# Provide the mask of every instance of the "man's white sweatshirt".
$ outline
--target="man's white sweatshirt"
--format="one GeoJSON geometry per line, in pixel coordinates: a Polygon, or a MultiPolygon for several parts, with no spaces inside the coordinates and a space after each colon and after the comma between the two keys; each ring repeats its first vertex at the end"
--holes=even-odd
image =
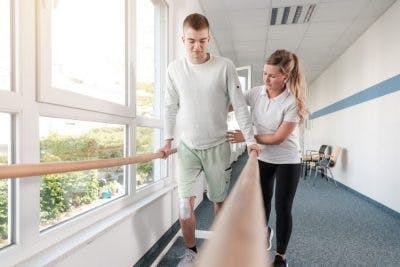
{"type": "Polygon", "coordinates": [[[201,64],[193,64],[186,58],[179,59],[171,63],[168,68],[168,72],[167,89],[165,93],[165,119],[164,117],[165,128],[164,139],[172,139],[176,138],[175,130],[176,122],[179,121],[180,130],[179,137],[189,147],[195,149],[206,149],[217,145],[226,141],[225,135],[227,130],[227,115],[230,102],[234,109],[236,119],[241,129],[248,144],[255,143],[252,125],[250,115],[244,97],[242,93],[240,83],[234,65],[229,59],[221,57],[210,55],[209,60],[201,64]]]}

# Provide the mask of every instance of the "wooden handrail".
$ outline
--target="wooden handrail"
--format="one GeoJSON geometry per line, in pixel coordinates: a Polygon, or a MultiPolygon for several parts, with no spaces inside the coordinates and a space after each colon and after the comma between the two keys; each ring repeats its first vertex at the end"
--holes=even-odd
{"type": "Polygon", "coordinates": [[[216,267],[227,266],[231,267],[248,266],[256,267],[261,266],[268,266],[267,259],[265,220],[265,214],[263,204],[260,182],[258,162],[254,151],[250,156],[232,191],[227,199],[212,228],[213,232],[209,240],[206,241],[199,254],[199,259],[196,266],[205,267],[216,267]]]}
{"type": "MultiPolygon", "coordinates": [[[[16,164],[6,165],[0,166],[0,179],[17,178],[27,177],[50,174],[61,173],[76,171],[80,171],[84,170],[105,168],[119,166],[124,165],[141,163],[147,161],[154,160],[152,159],[162,158],[163,154],[162,152],[155,152],[157,153],[146,154],[142,154],[131,157],[118,158],[95,160],[78,161],[64,162],[54,162],[34,164],[16,164]]],[[[170,154],[176,153],[177,149],[172,149],[170,154]]]]}

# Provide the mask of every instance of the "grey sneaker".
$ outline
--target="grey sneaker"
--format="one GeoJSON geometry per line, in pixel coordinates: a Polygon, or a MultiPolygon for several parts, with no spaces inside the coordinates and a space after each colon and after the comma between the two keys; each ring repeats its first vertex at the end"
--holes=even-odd
{"type": "Polygon", "coordinates": [[[272,244],[272,240],[274,233],[273,229],[268,226],[267,231],[267,251],[271,250],[272,244]]]}
{"type": "Polygon", "coordinates": [[[196,253],[190,249],[186,248],[182,257],[180,258],[182,258],[178,264],[177,267],[190,267],[194,266],[194,263],[197,257],[197,253],[196,253]]]}

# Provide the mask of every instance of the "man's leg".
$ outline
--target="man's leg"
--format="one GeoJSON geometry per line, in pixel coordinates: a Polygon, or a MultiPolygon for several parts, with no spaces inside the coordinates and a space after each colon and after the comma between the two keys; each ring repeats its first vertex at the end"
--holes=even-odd
{"type": "Polygon", "coordinates": [[[216,215],[221,211],[223,204],[228,192],[231,174],[232,170],[230,162],[230,156],[231,152],[229,143],[225,142],[214,147],[207,149],[202,152],[202,159],[204,171],[207,180],[208,188],[207,195],[210,201],[214,202],[214,210],[216,215]]]}
{"type": "Polygon", "coordinates": [[[194,195],[194,187],[198,178],[202,171],[202,166],[201,162],[196,154],[198,152],[194,149],[191,149],[181,142],[179,145],[178,150],[178,191],[180,199],[179,218],[184,241],[186,248],[183,257],[178,266],[185,266],[193,261],[195,257],[196,248],[195,235],[196,219],[194,213],[195,196],[194,195]]]}
{"type": "Polygon", "coordinates": [[[215,202],[214,205],[214,211],[217,216],[218,214],[221,210],[223,205],[223,202],[215,202]]]}
{"type": "Polygon", "coordinates": [[[193,195],[192,197],[180,198],[180,212],[179,219],[183,236],[184,241],[186,248],[182,257],[177,266],[178,267],[189,267],[193,266],[197,256],[197,250],[195,238],[195,231],[196,221],[194,213],[194,206],[195,198],[193,195]]]}
{"type": "Polygon", "coordinates": [[[194,209],[195,197],[191,197],[189,198],[183,198],[179,201],[181,201],[180,206],[180,219],[179,219],[183,236],[184,241],[187,248],[192,248],[196,246],[195,237],[196,217],[195,219],[194,209]]]}

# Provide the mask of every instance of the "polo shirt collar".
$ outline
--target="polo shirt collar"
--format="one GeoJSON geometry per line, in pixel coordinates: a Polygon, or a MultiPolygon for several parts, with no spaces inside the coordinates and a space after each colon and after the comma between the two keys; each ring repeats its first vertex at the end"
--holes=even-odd
{"type": "Polygon", "coordinates": [[[281,103],[289,96],[290,92],[288,87],[286,86],[285,90],[282,93],[275,97],[271,99],[269,97],[266,91],[265,85],[264,85],[262,90],[261,95],[265,95],[266,96],[268,101],[272,101],[270,100],[276,101],[280,103],[281,103]]]}

